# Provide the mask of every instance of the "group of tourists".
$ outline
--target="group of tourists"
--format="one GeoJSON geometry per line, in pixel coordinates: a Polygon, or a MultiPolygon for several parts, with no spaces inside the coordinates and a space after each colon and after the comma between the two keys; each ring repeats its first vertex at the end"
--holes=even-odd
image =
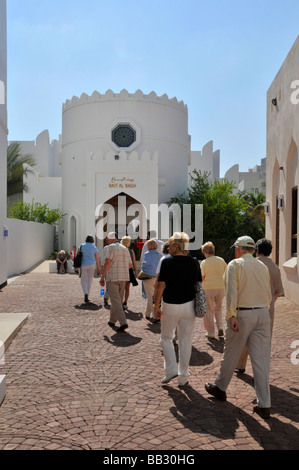
{"type": "Polygon", "coordinates": [[[274,319],[274,303],[278,296],[284,294],[279,268],[270,258],[272,247],[271,241],[263,239],[256,242],[249,236],[239,237],[234,244],[235,258],[227,264],[221,257],[215,255],[215,248],[212,242],[207,242],[201,247],[205,259],[200,262],[188,254],[189,239],[187,234],[181,232],[175,233],[165,244],[150,233],[141,253],[141,269],[137,274],[135,254],[130,248],[130,236],[119,241],[115,232],[108,233],[100,270],[99,254],[92,237],[88,236],[80,248],[83,254],[81,270],[81,282],[85,302],[89,302],[89,294],[92,280],[96,269],[101,287],[105,289],[105,305],[110,298],[110,317],[107,325],[121,333],[128,328],[126,313],[130,284],[137,277],[142,284],[142,291],[146,301],[145,318],[153,323],[161,320],[161,333],[160,340],[163,352],[165,377],[160,382],[165,385],[177,377],[179,388],[188,384],[190,374],[188,370],[191,355],[194,323],[196,318],[194,309],[195,283],[202,283],[206,299],[206,312],[204,316],[204,326],[208,340],[225,337],[224,350],[219,373],[214,383],[205,383],[206,392],[223,401],[227,400],[226,391],[235,371],[244,373],[248,354],[251,358],[257,402],[253,410],[265,419],[269,418],[271,405],[269,378],[271,339],[274,319]],[[223,298],[226,302],[226,327],[223,321],[223,298]],[[176,340],[178,344],[179,358],[177,362],[174,344],[176,340]]]}

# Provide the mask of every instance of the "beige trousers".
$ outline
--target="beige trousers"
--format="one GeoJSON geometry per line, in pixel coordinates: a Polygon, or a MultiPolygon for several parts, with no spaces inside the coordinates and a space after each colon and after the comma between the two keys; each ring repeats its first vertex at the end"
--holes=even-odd
{"type": "Polygon", "coordinates": [[[117,321],[122,325],[128,324],[126,318],[122,305],[124,296],[125,287],[127,281],[107,281],[106,284],[107,291],[110,298],[111,305],[110,308],[110,321],[115,324],[117,321]]]}
{"type": "Polygon", "coordinates": [[[224,296],[224,289],[206,289],[205,291],[207,307],[206,313],[204,317],[204,325],[207,332],[209,336],[214,336],[215,323],[218,330],[223,328],[222,304],[224,296]]]}
{"type": "Polygon", "coordinates": [[[154,278],[147,279],[143,281],[144,289],[146,293],[147,299],[147,303],[145,315],[146,317],[150,317],[154,318],[153,298],[155,282],[156,282],[156,277],[152,277],[154,278]]]}
{"type": "Polygon", "coordinates": [[[226,331],[225,346],[220,368],[220,372],[215,383],[224,392],[227,388],[234,372],[239,358],[245,346],[247,347],[251,358],[254,378],[254,382],[257,398],[257,403],[259,407],[267,408],[271,406],[269,378],[271,341],[270,336],[270,318],[268,309],[244,310],[238,312],[238,320],[240,331],[236,333],[232,331],[228,322],[226,331]]]}
{"type": "MultiPolygon", "coordinates": [[[[246,367],[249,353],[247,347],[245,346],[243,351],[240,356],[239,361],[236,367],[237,368],[242,370],[243,368],[245,371],[246,367]]],[[[271,303],[270,310],[270,325],[271,337],[272,337],[274,322],[274,303],[271,303]]]]}

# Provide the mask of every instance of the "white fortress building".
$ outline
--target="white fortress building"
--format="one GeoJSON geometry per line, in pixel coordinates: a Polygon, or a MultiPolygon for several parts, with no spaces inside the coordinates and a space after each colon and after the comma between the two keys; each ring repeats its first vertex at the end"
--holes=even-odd
{"type": "MultiPolygon", "coordinates": [[[[50,142],[48,131],[44,131],[37,137],[36,142],[20,142],[23,153],[31,153],[37,160],[36,173],[28,176],[27,183],[29,191],[23,194],[23,201],[49,203],[50,208],[60,208],[66,214],[60,227],[59,247],[68,250],[74,245],[78,245],[90,234],[102,238],[103,227],[107,231],[114,227],[123,235],[126,227],[136,216],[137,207],[143,207],[139,228],[144,235],[149,227],[151,205],[159,205],[165,203],[178,193],[183,193],[188,188],[188,176],[195,168],[202,171],[209,171],[211,178],[219,178],[219,167],[220,151],[214,152],[212,142],[207,143],[201,152],[191,152],[191,138],[188,132],[188,108],[183,102],[165,95],[158,97],[154,91],[147,95],[139,90],[131,95],[126,89],[117,94],[108,89],[103,95],[96,91],[90,96],[84,93],[79,97],[74,97],[63,104],[62,115],[62,132],[58,139],[50,142]],[[121,207],[128,216],[120,219],[118,211],[121,207]],[[114,208],[111,213],[107,208],[114,208]]],[[[102,242],[98,242],[98,248],[102,248],[102,242]]]]}

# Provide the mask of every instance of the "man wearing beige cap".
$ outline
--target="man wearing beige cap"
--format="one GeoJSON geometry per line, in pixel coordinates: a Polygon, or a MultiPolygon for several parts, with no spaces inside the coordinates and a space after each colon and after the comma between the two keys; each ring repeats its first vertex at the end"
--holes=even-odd
{"type": "Polygon", "coordinates": [[[229,384],[244,346],[247,346],[251,359],[257,400],[257,404],[253,410],[265,419],[269,418],[271,404],[269,379],[270,357],[270,324],[269,307],[271,300],[270,278],[268,268],[254,257],[255,242],[251,237],[243,236],[237,239],[234,245],[236,258],[229,263],[225,274],[226,308],[227,325],[224,351],[219,373],[214,384],[206,383],[205,388],[212,395],[222,401],[226,401],[226,390],[229,384]]]}

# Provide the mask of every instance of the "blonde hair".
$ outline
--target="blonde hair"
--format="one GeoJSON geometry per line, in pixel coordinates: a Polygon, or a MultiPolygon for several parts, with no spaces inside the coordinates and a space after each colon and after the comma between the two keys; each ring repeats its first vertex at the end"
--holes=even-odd
{"type": "Polygon", "coordinates": [[[151,239],[147,241],[147,250],[154,250],[158,248],[158,245],[156,241],[157,240],[151,239]]]}
{"type": "Polygon", "coordinates": [[[214,244],[210,241],[207,241],[201,248],[203,253],[210,254],[208,255],[213,255],[215,252],[215,248],[214,244]]]}
{"type": "Polygon", "coordinates": [[[129,236],[124,236],[123,238],[122,236],[121,244],[127,247],[130,247],[131,241],[131,237],[129,236]]]}
{"type": "Polygon", "coordinates": [[[182,253],[186,254],[188,253],[189,243],[189,237],[186,233],[182,232],[175,232],[171,238],[168,241],[169,244],[177,244],[179,248],[179,251],[184,252],[182,253]]]}

